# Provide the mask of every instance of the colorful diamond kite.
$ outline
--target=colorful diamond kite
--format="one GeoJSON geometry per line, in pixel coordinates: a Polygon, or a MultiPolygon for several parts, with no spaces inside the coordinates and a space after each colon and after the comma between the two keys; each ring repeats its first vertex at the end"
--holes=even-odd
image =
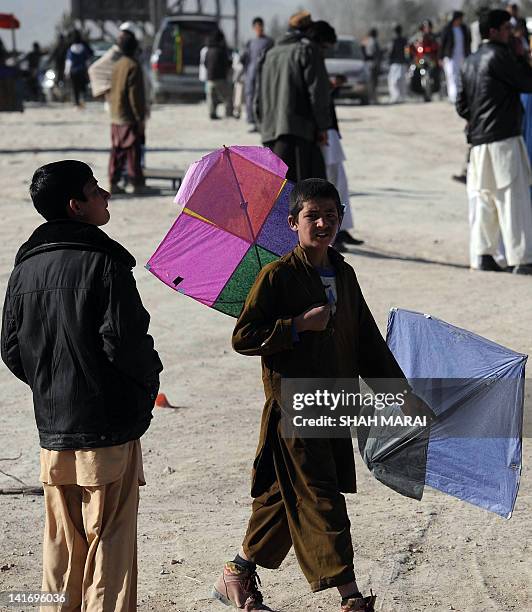
{"type": "Polygon", "coordinates": [[[223,313],[236,317],[240,314],[249,290],[261,268],[294,248],[297,242],[297,234],[290,230],[287,221],[292,184],[285,180],[287,166],[267,148],[252,146],[232,146],[216,150],[190,166],[174,201],[183,207],[176,221],[146,265],[147,269],[171,288],[223,313]]]}

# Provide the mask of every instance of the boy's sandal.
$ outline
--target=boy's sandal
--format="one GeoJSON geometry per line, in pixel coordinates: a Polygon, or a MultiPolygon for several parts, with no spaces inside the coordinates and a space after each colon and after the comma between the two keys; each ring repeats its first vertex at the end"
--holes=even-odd
{"type": "Polygon", "coordinates": [[[370,596],[364,597],[351,597],[348,599],[342,601],[341,612],[375,612],[375,607],[376,595],[374,595],[372,590],[370,590],[370,596]]]}

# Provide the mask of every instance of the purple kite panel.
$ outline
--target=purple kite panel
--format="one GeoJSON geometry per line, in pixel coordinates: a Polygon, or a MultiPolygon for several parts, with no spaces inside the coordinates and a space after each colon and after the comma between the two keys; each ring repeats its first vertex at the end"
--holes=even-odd
{"type": "Polygon", "coordinates": [[[186,213],[182,213],[148,262],[147,269],[173,289],[191,297],[208,306],[212,306],[232,274],[250,247],[249,243],[186,213]]]}
{"type": "Polygon", "coordinates": [[[297,244],[297,233],[291,230],[288,224],[289,204],[289,200],[290,194],[293,188],[293,183],[287,181],[277,199],[261,230],[257,240],[258,245],[280,256],[290,252],[297,244]]]}

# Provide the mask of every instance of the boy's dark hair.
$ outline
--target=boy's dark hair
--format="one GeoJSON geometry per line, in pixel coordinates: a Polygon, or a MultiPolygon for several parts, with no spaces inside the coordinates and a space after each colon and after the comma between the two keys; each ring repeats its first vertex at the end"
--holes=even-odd
{"type": "Polygon", "coordinates": [[[83,162],[75,160],[63,160],[44,165],[38,168],[33,175],[30,187],[30,195],[37,211],[47,220],[64,219],[68,218],[67,209],[70,199],[76,199],[84,201],[86,198],[82,189],[93,176],[91,168],[83,162]]]}
{"type": "Polygon", "coordinates": [[[495,9],[480,15],[479,20],[479,28],[482,39],[488,39],[491,28],[498,30],[506,22],[510,21],[511,17],[509,13],[505,10],[495,9]]]}
{"type": "Polygon", "coordinates": [[[402,25],[398,24],[394,27],[394,32],[396,35],[401,36],[403,31],[402,25]]]}
{"type": "Polygon", "coordinates": [[[318,178],[309,178],[296,183],[290,195],[289,214],[296,218],[303,207],[305,202],[312,200],[319,200],[330,199],[334,201],[336,205],[339,217],[342,217],[344,208],[342,205],[339,194],[336,188],[333,184],[326,180],[318,178]]]}
{"type": "Polygon", "coordinates": [[[118,39],[118,45],[125,56],[129,57],[133,57],[137,50],[138,46],[138,42],[134,34],[129,31],[125,30],[121,32],[121,33],[118,39]]]}
{"type": "Polygon", "coordinates": [[[264,26],[264,22],[262,18],[260,17],[255,17],[252,22],[252,26],[259,25],[264,26]]]}

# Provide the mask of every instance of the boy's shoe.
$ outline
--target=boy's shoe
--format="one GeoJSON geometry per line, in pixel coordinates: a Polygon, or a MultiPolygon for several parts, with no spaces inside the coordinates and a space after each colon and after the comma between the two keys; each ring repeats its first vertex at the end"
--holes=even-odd
{"type": "Polygon", "coordinates": [[[214,585],[212,592],[212,597],[224,604],[230,606],[243,610],[246,612],[257,610],[270,611],[272,610],[263,603],[263,597],[258,588],[260,581],[256,572],[251,573],[232,561],[225,563],[222,575],[218,579],[214,585]]]}
{"type": "Polygon", "coordinates": [[[342,600],[340,612],[374,612],[375,606],[376,597],[370,589],[370,596],[366,597],[351,597],[342,600]]]}

